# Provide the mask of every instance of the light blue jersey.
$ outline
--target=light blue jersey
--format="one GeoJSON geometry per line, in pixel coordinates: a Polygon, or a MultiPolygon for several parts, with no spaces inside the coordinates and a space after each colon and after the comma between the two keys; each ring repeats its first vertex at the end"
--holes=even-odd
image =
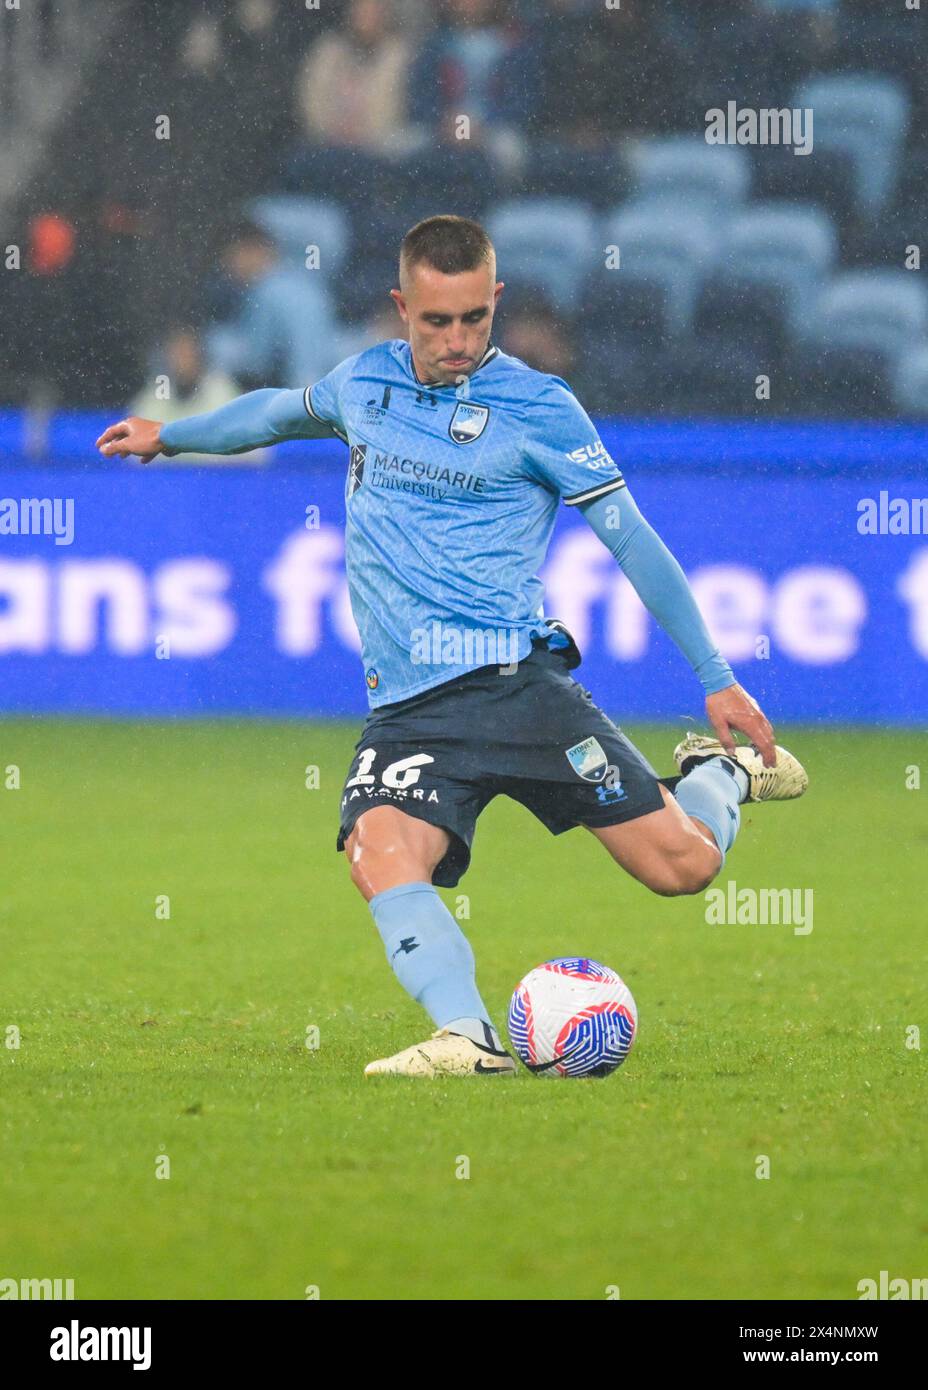
{"type": "Polygon", "coordinates": [[[593,424],[565,383],[491,347],[471,376],[457,386],[419,383],[408,343],[395,339],[349,358],[304,392],[306,410],[350,445],[350,460],[346,485],[346,563],[354,616],[359,630],[371,706],[402,700],[482,665],[520,661],[530,652],[533,635],[547,635],[539,570],[545,558],[559,500],[574,506],[625,486],[622,475],[606,451],[593,424]]]}
{"type": "Polygon", "coordinates": [[[263,388],[210,412],[161,425],[160,438],[165,452],[239,453],[288,439],[338,436],[348,444],[346,558],[351,601],[360,636],[370,704],[374,707],[399,702],[480,666],[510,666],[528,656],[534,635],[550,636],[552,646],[566,643],[545,624],[540,569],[546,554],[559,501],[577,507],[616,559],[642,600],[690,662],[708,696],[734,683],[734,675],[707,630],[680,566],[638,509],[591,421],[565,383],[491,347],[473,374],[456,386],[418,382],[407,342],[394,339],[348,359],[306,390],[263,388]]]}

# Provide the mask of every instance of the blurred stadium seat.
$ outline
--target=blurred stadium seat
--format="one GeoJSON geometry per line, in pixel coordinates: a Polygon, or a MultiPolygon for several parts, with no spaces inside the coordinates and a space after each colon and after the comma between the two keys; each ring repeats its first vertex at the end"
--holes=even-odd
{"type": "Polygon", "coordinates": [[[632,152],[632,163],[636,198],[642,201],[665,197],[675,203],[711,211],[735,206],[747,198],[751,183],[751,160],[744,146],[708,145],[702,135],[672,135],[643,142],[632,152]]]}
{"type": "Polygon", "coordinates": [[[752,204],[736,215],[724,229],[724,238],[718,266],[704,287],[700,298],[714,302],[718,307],[729,304],[728,316],[732,324],[741,323],[763,333],[765,324],[778,339],[789,328],[797,332],[821,286],[836,264],[838,253],[838,236],[832,219],[822,209],[783,201],[752,204]]]}
{"type": "Polygon", "coordinates": [[[666,293],[672,331],[679,335],[689,329],[698,288],[719,252],[720,226],[712,212],[701,205],[690,207],[685,200],[659,198],[632,202],[616,209],[604,222],[605,245],[618,247],[621,269],[612,272],[626,282],[658,287],[666,293]]]}
{"type": "Polygon", "coordinates": [[[880,268],[840,274],[824,288],[809,321],[809,336],[824,346],[851,349],[873,350],[888,358],[925,338],[928,327],[928,290],[907,271],[880,268]]]}
{"type": "Polygon", "coordinates": [[[802,84],[794,93],[793,106],[814,110],[814,149],[846,154],[853,162],[856,197],[869,214],[881,210],[891,198],[898,179],[901,156],[908,124],[910,103],[902,83],[886,74],[827,74],[802,84]]]}
{"type": "Polygon", "coordinates": [[[892,368],[892,386],[894,403],[901,412],[915,416],[928,417],[928,343],[915,348],[905,347],[897,357],[892,368]]]}
{"type": "Polygon", "coordinates": [[[589,207],[572,199],[531,197],[512,200],[490,210],[486,219],[487,229],[496,247],[499,264],[504,266],[506,278],[515,285],[534,285],[542,289],[558,308],[569,313],[575,308],[576,298],[584,277],[596,260],[599,250],[596,221],[589,207]]]}
{"type": "Polygon", "coordinates": [[[794,387],[798,406],[813,414],[839,415],[853,399],[855,415],[886,416],[894,410],[893,366],[904,353],[916,351],[926,340],[928,325],[928,291],[903,270],[875,269],[840,274],[821,291],[796,350],[798,371],[794,387]]]}

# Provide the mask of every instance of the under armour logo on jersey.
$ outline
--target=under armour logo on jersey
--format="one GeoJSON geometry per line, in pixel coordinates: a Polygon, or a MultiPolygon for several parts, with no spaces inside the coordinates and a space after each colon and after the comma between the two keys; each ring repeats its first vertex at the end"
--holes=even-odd
{"type": "Polygon", "coordinates": [[[408,955],[420,945],[414,936],[402,939],[398,947],[391,957],[391,962],[400,951],[408,955]]]}

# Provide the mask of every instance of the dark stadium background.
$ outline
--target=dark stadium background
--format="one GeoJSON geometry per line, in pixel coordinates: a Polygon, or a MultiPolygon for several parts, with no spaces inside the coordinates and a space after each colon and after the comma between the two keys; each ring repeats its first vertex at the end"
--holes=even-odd
{"type": "MultiPolygon", "coordinates": [[[[225,462],[296,475],[287,505],[274,485],[247,489],[248,533],[233,540],[242,488],[203,475],[203,457],[158,498],[156,530],[107,521],[146,504],[135,468],[103,463],[92,444],[104,425],[128,412],[161,419],[205,410],[257,385],[304,386],[350,353],[402,330],[390,300],[398,241],[415,219],[443,210],[482,218],[494,237],[506,286],[493,340],[531,365],[565,378],[598,421],[641,504],[695,579],[709,624],[745,679],[785,717],[913,719],[926,701],[926,552],[912,535],[860,535],[858,503],[911,496],[928,439],[928,296],[919,262],[928,206],[928,81],[918,12],[867,3],[602,3],[381,0],[308,8],[299,0],[82,4],[33,4],[3,15],[4,170],[0,211],[5,270],[0,279],[0,448],[7,495],[71,496],[76,528],[70,547],[9,534],[2,542],[13,563],[113,557],[118,569],[89,579],[92,607],[77,637],[28,632],[7,613],[5,706],[17,710],[360,713],[364,696],[351,639],[327,598],[317,646],[284,660],[261,586],[309,506],[321,503],[322,565],[340,541],[342,446],[293,446],[225,462]],[[205,552],[228,570],[228,644],[188,643],[181,671],[156,662],[147,633],[120,641],[120,611],[158,564],[205,552]],[[708,111],[744,109],[812,111],[812,148],[706,143],[708,111]],[[899,673],[891,691],[871,698],[888,663],[899,673]],[[246,688],[257,663],[270,673],[263,692],[246,688]],[[211,695],[210,658],[223,695],[211,695]]],[[[628,715],[676,715],[681,665],[660,632],[624,645],[607,610],[623,601],[619,575],[604,571],[589,607],[566,614],[582,628],[601,699],[628,715]]],[[[551,556],[555,568],[572,520],[562,515],[551,556]]],[[[152,598],[148,626],[170,626],[152,598]]]]}

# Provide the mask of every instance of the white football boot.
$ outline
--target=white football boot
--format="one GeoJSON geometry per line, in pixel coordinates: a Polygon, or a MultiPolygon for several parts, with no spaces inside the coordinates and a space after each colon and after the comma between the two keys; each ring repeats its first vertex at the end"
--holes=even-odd
{"type": "Polygon", "coordinates": [[[737,745],[734,754],[728,753],[717,738],[690,733],[674,750],[674,759],[683,776],[697,763],[716,756],[724,756],[740,765],[747,774],[749,783],[748,802],[789,800],[801,796],[808,787],[808,775],[796,757],[780,746],[775,746],[777,758],[774,767],[765,766],[761,755],[754,745],[737,745]]]}
{"type": "Polygon", "coordinates": [[[422,1077],[433,1077],[443,1075],[513,1075],[516,1071],[515,1060],[506,1052],[497,1052],[479,1046],[466,1036],[450,1032],[446,1027],[435,1032],[429,1040],[400,1052],[391,1057],[373,1061],[365,1067],[364,1075],[402,1075],[422,1077]]]}

